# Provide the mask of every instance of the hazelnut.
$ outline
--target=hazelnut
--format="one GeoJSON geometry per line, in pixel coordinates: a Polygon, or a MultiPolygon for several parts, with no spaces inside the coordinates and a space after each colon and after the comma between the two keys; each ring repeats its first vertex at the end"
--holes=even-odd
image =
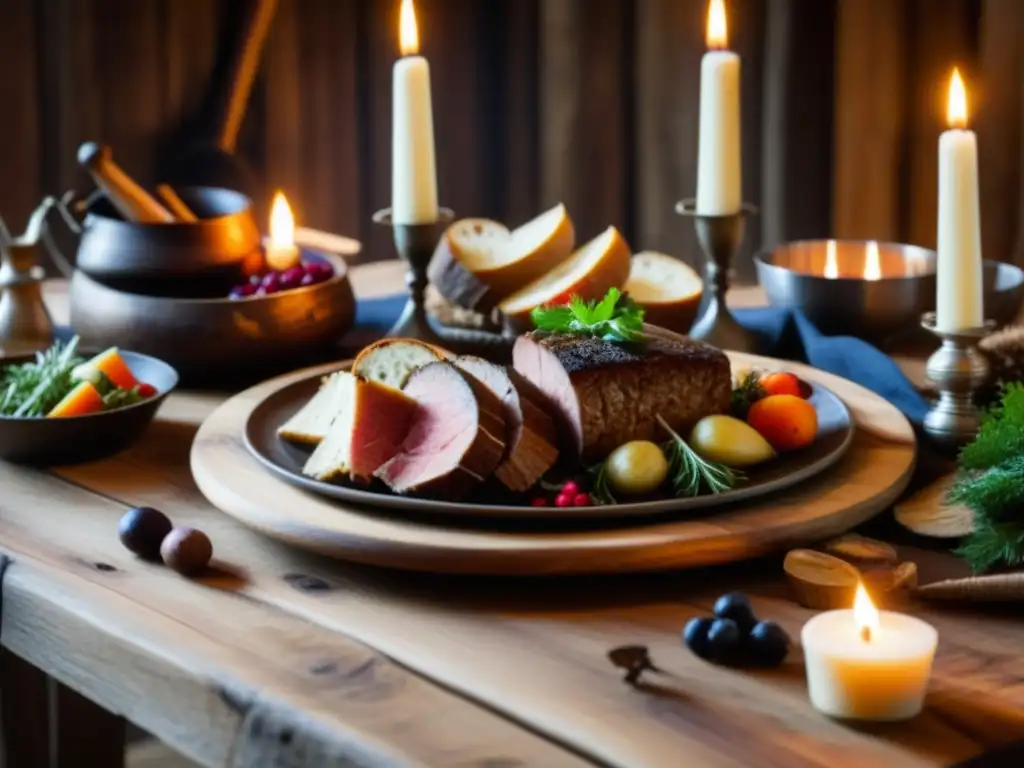
{"type": "Polygon", "coordinates": [[[212,544],[208,536],[200,530],[186,527],[176,527],[167,534],[160,547],[160,554],[165,564],[177,572],[187,576],[196,575],[206,568],[212,557],[212,544]]]}

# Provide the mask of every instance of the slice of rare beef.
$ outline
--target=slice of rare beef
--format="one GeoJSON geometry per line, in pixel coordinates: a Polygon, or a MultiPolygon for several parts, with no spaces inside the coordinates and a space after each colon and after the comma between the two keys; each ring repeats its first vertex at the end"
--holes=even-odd
{"type": "Polygon", "coordinates": [[[435,362],[414,371],[402,390],[419,404],[399,453],[374,473],[396,493],[455,501],[463,498],[480,482],[494,472],[505,451],[505,426],[502,403],[492,391],[448,362],[435,362]]]}
{"type": "Polygon", "coordinates": [[[655,418],[660,415],[670,426],[684,434],[704,416],[729,412],[732,387],[730,362],[725,354],[711,345],[646,325],[644,342],[633,345],[621,345],[599,339],[570,334],[544,334],[533,332],[517,338],[513,350],[514,368],[546,395],[548,412],[556,416],[564,457],[575,456],[588,461],[603,459],[620,444],[639,439],[662,441],[665,437],[655,418]]]}
{"type": "Polygon", "coordinates": [[[455,361],[456,365],[489,388],[503,404],[506,431],[505,436],[506,448],[504,457],[494,473],[498,480],[513,491],[525,491],[534,486],[558,458],[557,440],[553,421],[537,402],[539,396],[535,389],[516,372],[474,356],[459,356],[455,361]]]}

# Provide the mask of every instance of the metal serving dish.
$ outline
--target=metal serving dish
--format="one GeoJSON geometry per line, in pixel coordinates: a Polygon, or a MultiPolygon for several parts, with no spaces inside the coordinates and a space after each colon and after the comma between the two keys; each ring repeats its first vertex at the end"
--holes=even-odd
{"type": "MultiPolygon", "coordinates": [[[[759,282],[764,288],[770,305],[801,310],[823,333],[832,335],[844,334],[877,341],[918,326],[922,315],[936,308],[936,255],[934,251],[910,245],[884,242],[809,240],[792,242],[758,253],[754,258],[759,282]]],[[[1024,298],[1024,271],[1015,265],[986,260],[983,267],[986,316],[1001,325],[1013,322],[1024,298]]]]}
{"type": "Polygon", "coordinates": [[[261,237],[253,215],[249,198],[232,190],[206,187],[176,189],[181,198],[200,219],[195,222],[145,224],[125,221],[102,193],[96,193],[86,200],[69,206],[69,224],[78,240],[74,263],[77,268],[92,278],[120,290],[152,295],[206,297],[222,295],[227,287],[242,280],[247,269],[261,260],[261,237]]]}
{"type": "Polygon", "coordinates": [[[227,298],[167,298],[120,291],[98,282],[80,270],[74,273],[69,286],[70,321],[83,346],[102,348],[115,345],[157,356],[175,366],[188,384],[246,381],[287,367],[305,364],[334,347],[353,323],[355,304],[344,260],[331,255],[303,252],[303,260],[328,262],[336,274],[325,282],[269,295],[235,300],[227,298]]]}

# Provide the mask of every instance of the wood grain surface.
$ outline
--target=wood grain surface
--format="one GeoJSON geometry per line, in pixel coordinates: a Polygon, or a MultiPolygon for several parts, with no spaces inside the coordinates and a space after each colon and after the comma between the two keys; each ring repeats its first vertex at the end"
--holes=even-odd
{"type": "MultiPolygon", "coordinates": [[[[197,426],[225,400],[221,394],[185,392],[171,397],[136,448],[103,461],[47,473],[0,465],[0,553],[12,559],[3,581],[2,643],[76,690],[136,722],[204,766],[242,765],[258,742],[265,765],[321,766],[309,756],[342,754],[356,765],[611,765],[631,768],[687,765],[760,767],[946,766],[1024,736],[1024,670],[1019,657],[1021,611],[982,612],[908,606],[939,629],[940,641],[926,711],[910,723],[867,727],[829,721],[809,708],[799,647],[777,671],[742,671],[709,666],[682,648],[678,631],[691,616],[708,613],[717,595],[736,588],[749,592],[758,615],[779,621],[794,638],[812,613],[789,600],[778,558],[690,572],[534,579],[411,575],[335,562],[274,542],[215,510],[198,492],[187,463],[197,426]],[[202,527],[213,539],[217,570],[193,582],[133,557],[116,540],[116,524],[126,505],[156,505],[180,524],[202,527]],[[662,673],[646,676],[639,687],[626,686],[606,655],[611,649],[645,644],[662,673]]],[[[947,575],[950,557],[905,550],[921,567],[922,583],[947,575]]]]}
{"type": "MultiPolygon", "coordinates": [[[[890,506],[904,489],[914,467],[916,448],[912,427],[894,406],[856,385],[805,366],[789,364],[784,367],[829,388],[849,403],[857,432],[853,447],[839,463],[816,478],[751,502],[676,519],[597,526],[587,529],[538,531],[535,521],[526,527],[495,529],[454,528],[451,517],[442,524],[418,521],[412,513],[398,519],[307,493],[270,474],[247,450],[242,440],[245,423],[256,404],[297,380],[324,375],[337,367],[329,366],[281,376],[231,398],[205,421],[192,446],[191,469],[199,488],[215,506],[268,535],[315,552],[364,563],[443,573],[531,574],[623,572],[704,566],[756,557],[781,548],[798,546],[845,532],[890,506]]],[[[729,353],[734,368],[774,369],[784,366],[779,360],[729,353]]]]}

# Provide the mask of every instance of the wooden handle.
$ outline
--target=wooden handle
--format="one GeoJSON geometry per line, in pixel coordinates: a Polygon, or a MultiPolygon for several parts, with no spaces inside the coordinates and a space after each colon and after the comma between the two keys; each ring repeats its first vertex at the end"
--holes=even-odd
{"type": "Polygon", "coordinates": [[[156,187],[157,194],[163,202],[179,222],[197,222],[197,217],[180,198],[172,187],[166,184],[161,184],[156,187]]]}
{"type": "Polygon", "coordinates": [[[133,180],[112,160],[110,148],[89,141],[81,146],[78,153],[78,161],[92,176],[97,185],[104,190],[109,200],[126,219],[140,223],[170,223],[175,221],[175,217],[155,199],[133,180]]]}
{"type": "Polygon", "coordinates": [[[217,142],[220,149],[229,154],[234,154],[238,135],[246,110],[253,83],[258,70],[263,48],[277,7],[277,0],[254,0],[254,6],[249,17],[247,26],[241,38],[233,69],[225,104],[221,118],[221,123],[217,142]]]}

